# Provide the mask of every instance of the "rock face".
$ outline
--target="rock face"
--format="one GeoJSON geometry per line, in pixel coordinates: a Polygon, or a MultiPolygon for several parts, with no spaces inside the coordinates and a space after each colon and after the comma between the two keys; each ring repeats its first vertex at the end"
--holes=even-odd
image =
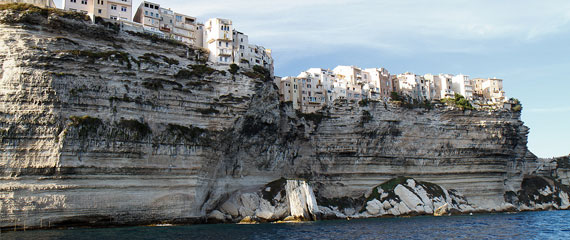
{"type": "Polygon", "coordinates": [[[383,183],[373,188],[364,194],[361,200],[353,201],[357,204],[349,204],[344,206],[344,208],[355,209],[359,209],[358,214],[340,210],[334,206],[326,206],[321,208],[329,208],[333,211],[325,211],[328,213],[337,211],[342,215],[350,217],[375,217],[389,215],[397,216],[402,215],[410,215],[433,214],[436,209],[441,209],[445,205],[445,211],[460,213],[471,212],[475,210],[471,204],[461,194],[454,190],[448,190],[436,184],[425,182],[419,182],[414,179],[405,177],[398,177],[383,183]],[[363,202],[362,206],[358,205],[363,202]]]}
{"type": "Polygon", "coordinates": [[[230,220],[236,222],[245,219],[255,220],[261,222],[268,222],[287,219],[294,220],[316,220],[320,213],[314,193],[311,187],[305,180],[287,180],[282,178],[269,183],[263,187],[253,192],[246,192],[238,191],[231,195],[219,208],[230,220]],[[239,212],[234,210],[239,208],[239,212]]]}
{"type": "Polygon", "coordinates": [[[311,219],[318,215],[339,217],[354,216],[365,213],[371,215],[430,212],[445,201],[461,212],[469,206],[479,210],[504,209],[506,193],[519,193],[524,175],[535,174],[542,163],[526,148],[528,129],[520,120],[520,113],[507,111],[495,112],[458,111],[444,108],[428,109],[410,109],[383,102],[337,102],[334,106],[313,114],[297,114],[288,103],[278,103],[278,91],[265,70],[242,65],[237,73],[231,74],[227,65],[207,65],[200,51],[142,34],[119,32],[113,24],[96,25],[51,14],[24,11],[0,10],[0,205],[0,227],[32,226],[135,224],[165,222],[239,221],[244,216],[265,221],[282,219],[290,215],[311,219]],[[287,198],[286,181],[273,182],[281,177],[288,179],[305,179],[290,188],[298,198],[287,198]],[[374,187],[399,176],[410,177],[388,189],[374,187]],[[440,186],[442,193],[433,195],[427,182],[440,186]],[[469,201],[468,205],[453,191],[444,189],[456,189],[469,201]],[[367,191],[374,199],[362,198],[367,191]]]}

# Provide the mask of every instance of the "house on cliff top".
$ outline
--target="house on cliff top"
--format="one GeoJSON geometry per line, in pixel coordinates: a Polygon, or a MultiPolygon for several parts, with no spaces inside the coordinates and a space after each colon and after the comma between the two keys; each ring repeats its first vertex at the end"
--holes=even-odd
{"type": "Polygon", "coordinates": [[[53,0],[0,0],[0,4],[19,3],[31,4],[38,7],[49,8],[56,8],[56,6],[53,0]]]}

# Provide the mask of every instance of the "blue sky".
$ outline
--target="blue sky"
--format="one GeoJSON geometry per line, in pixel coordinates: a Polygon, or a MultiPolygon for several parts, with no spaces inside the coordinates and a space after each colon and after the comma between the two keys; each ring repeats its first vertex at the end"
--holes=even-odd
{"type": "MultiPolygon", "coordinates": [[[[570,103],[567,99],[570,95],[570,1],[564,0],[535,1],[523,0],[514,1],[478,0],[393,0],[389,1],[379,0],[256,0],[238,1],[218,0],[196,1],[174,0],[155,0],[163,7],[169,7],[178,12],[197,17],[202,22],[211,17],[229,18],[233,20],[235,28],[249,35],[250,42],[272,49],[275,62],[275,73],[280,76],[295,75],[311,67],[333,68],[337,65],[354,65],[362,67],[385,67],[392,73],[413,72],[417,74],[432,73],[466,74],[475,77],[496,77],[504,79],[504,86],[507,96],[519,98],[524,106],[522,119],[530,128],[529,149],[539,156],[548,157],[570,154],[570,103]]],[[[133,4],[135,10],[141,1],[136,0],[133,4]]]]}

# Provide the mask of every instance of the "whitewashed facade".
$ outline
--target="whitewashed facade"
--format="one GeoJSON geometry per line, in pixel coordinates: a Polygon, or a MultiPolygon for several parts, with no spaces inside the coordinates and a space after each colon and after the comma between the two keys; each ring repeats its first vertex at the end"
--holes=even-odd
{"type": "Polygon", "coordinates": [[[99,17],[107,19],[120,20],[127,21],[131,21],[132,17],[132,0],[63,0],[63,9],[71,11],[80,12],[91,16],[92,17],[99,17]]]}

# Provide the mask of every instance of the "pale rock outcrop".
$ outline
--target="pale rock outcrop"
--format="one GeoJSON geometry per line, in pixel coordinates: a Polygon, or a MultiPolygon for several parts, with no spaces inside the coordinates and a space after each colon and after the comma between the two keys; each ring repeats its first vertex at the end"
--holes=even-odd
{"type": "MultiPolygon", "coordinates": [[[[399,205],[404,206],[408,208],[402,208],[402,207],[399,209],[401,213],[408,212],[412,210],[416,210],[420,211],[424,209],[423,207],[424,203],[422,201],[416,194],[412,192],[407,188],[402,185],[398,185],[394,190],[394,192],[400,199],[402,204],[399,205]],[[407,209],[404,212],[403,209],[407,209]]],[[[413,188],[412,186],[408,185],[408,187],[413,188]]],[[[414,182],[411,178],[410,181],[411,179],[413,183],[414,182]]],[[[409,185],[409,181],[408,179],[408,183],[409,185]]]]}
{"type": "Polygon", "coordinates": [[[374,216],[378,215],[382,213],[384,209],[382,203],[377,199],[373,199],[372,201],[368,201],[366,207],[366,211],[367,211],[369,215],[374,216]]]}

